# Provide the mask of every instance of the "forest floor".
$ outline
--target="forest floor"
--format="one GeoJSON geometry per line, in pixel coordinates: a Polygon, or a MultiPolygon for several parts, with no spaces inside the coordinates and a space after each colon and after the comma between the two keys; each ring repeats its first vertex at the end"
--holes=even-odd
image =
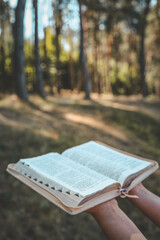
{"type": "MultiPolygon", "coordinates": [[[[43,239],[50,240],[101,240],[106,239],[104,235],[90,214],[84,213],[74,216],[70,216],[24,185],[8,174],[5,170],[9,162],[15,162],[22,158],[40,155],[52,151],[61,153],[66,148],[91,140],[98,140],[110,145],[137,155],[156,160],[160,163],[160,101],[147,98],[143,99],[139,97],[117,97],[93,94],[91,100],[84,100],[83,94],[72,94],[69,92],[62,92],[61,96],[48,97],[47,100],[43,100],[36,96],[30,96],[30,103],[21,102],[15,95],[0,97],[0,180],[1,184],[0,193],[0,240],[4,239],[9,240],[13,239],[20,240],[26,240],[30,239],[39,240],[43,239]]],[[[156,227],[126,199],[119,199],[119,205],[136,224],[148,239],[157,240],[160,235],[160,229],[156,227]]],[[[143,182],[147,188],[160,195],[160,171],[157,171],[143,182]]]]}

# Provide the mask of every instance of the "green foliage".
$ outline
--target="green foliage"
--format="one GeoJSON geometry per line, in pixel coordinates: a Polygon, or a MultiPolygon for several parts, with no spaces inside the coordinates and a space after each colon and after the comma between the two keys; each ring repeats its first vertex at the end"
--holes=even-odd
{"type": "Polygon", "coordinates": [[[147,36],[146,43],[148,51],[148,57],[147,66],[148,64],[147,73],[147,80],[150,91],[152,93],[156,92],[159,97],[160,95],[160,82],[159,78],[160,58],[160,51],[158,51],[159,46],[160,42],[160,25],[159,27],[160,21],[160,10],[157,5],[151,12],[148,18],[147,36]]]}
{"type": "MultiPolygon", "coordinates": [[[[100,80],[100,89],[105,92],[108,84],[111,84],[113,94],[139,94],[142,86],[140,75],[139,59],[140,47],[140,27],[144,24],[141,24],[145,13],[146,1],[90,1],[82,0],[83,20],[85,34],[84,39],[85,50],[87,57],[87,62],[91,77],[93,90],[98,92],[98,80],[100,80]]],[[[79,29],[73,29],[71,17],[75,14],[79,17],[78,12],[76,13],[69,7],[70,1],[56,1],[54,3],[57,9],[53,9],[53,24],[44,28],[44,38],[39,40],[39,49],[42,62],[42,67],[45,85],[46,89],[56,86],[57,76],[61,74],[62,82],[62,88],[71,88],[71,74],[74,78],[74,86],[76,86],[78,77],[79,41],[79,29]],[[57,70],[56,41],[56,31],[60,32],[58,43],[60,50],[59,63],[59,70],[57,70]],[[71,71],[70,61],[72,61],[73,67],[73,74],[71,71]],[[70,31],[72,32],[70,37],[70,31]]],[[[158,50],[160,45],[160,15],[159,0],[156,4],[151,5],[148,13],[145,43],[146,43],[146,76],[149,92],[152,95],[160,96],[159,65],[160,67],[160,54],[158,50]]],[[[14,69],[14,55],[13,26],[11,22],[13,21],[13,9],[10,8],[9,3],[1,0],[0,5],[0,84],[1,91],[13,91],[14,81],[13,77],[14,69]]],[[[34,92],[36,88],[34,50],[34,43],[31,35],[30,39],[25,39],[25,56],[27,87],[30,92],[34,92]]]]}

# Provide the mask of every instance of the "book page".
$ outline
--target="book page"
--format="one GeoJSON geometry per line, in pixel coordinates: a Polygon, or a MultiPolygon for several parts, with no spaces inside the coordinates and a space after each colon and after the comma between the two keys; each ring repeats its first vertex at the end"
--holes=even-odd
{"type": "Polygon", "coordinates": [[[86,196],[96,192],[102,190],[106,187],[116,182],[108,177],[100,174],[82,165],[77,162],[73,161],[68,158],[57,153],[50,153],[41,156],[27,159],[21,159],[20,162],[28,165],[28,169],[32,169],[43,176],[58,183],[68,189],[74,192],[74,193],[78,193],[82,196],[86,196]]]}
{"type": "Polygon", "coordinates": [[[105,176],[107,176],[117,181],[122,185],[125,180],[128,176],[141,170],[152,164],[150,162],[144,161],[137,158],[133,157],[127,155],[116,151],[93,141],[92,141],[69,149],[65,151],[64,151],[62,155],[68,157],[77,162],[105,176]]]}

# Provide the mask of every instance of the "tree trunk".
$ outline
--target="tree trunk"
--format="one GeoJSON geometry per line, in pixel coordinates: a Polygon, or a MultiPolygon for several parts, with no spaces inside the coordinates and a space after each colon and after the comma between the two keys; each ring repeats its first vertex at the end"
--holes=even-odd
{"type": "Polygon", "coordinates": [[[57,69],[56,76],[56,80],[58,91],[59,94],[62,86],[61,85],[61,80],[60,65],[60,53],[59,38],[60,30],[59,26],[56,26],[56,36],[55,40],[56,50],[56,71],[57,69]]]}
{"type": "Polygon", "coordinates": [[[135,88],[134,81],[132,75],[132,64],[130,58],[128,61],[128,70],[129,76],[128,74],[129,81],[131,85],[131,94],[135,94],[135,88]]]}
{"type": "Polygon", "coordinates": [[[140,53],[139,58],[140,70],[141,86],[141,91],[143,96],[146,97],[148,94],[147,84],[146,81],[146,63],[145,59],[146,55],[145,54],[145,36],[147,21],[147,16],[149,12],[150,4],[151,0],[146,0],[146,6],[142,15],[141,17],[140,15],[140,53]]]}
{"type": "Polygon", "coordinates": [[[39,95],[44,99],[46,98],[46,94],[45,93],[43,79],[41,66],[41,62],[39,53],[38,36],[38,0],[34,0],[35,19],[35,60],[36,72],[37,88],[39,95]]]}
{"type": "Polygon", "coordinates": [[[107,93],[108,93],[112,94],[112,90],[110,76],[110,62],[111,58],[112,44],[113,40],[112,33],[108,33],[106,50],[106,87],[107,93]]]}
{"type": "Polygon", "coordinates": [[[59,93],[60,93],[62,86],[61,77],[60,54],[60,48],[59,39],[62,26],[62,11],[60,7],[60,6],[62,2],[62,0],[56,0],[54,4],[53,2],[54,13],[55,23],[55,38],[56,54],[56,81],[58,92],[59,93]]]}
{"type": "Polygon", "coordinates": [[[97,27],[95,27],[94,32],[94,47],[95,51],[94,56],[95,56],[94,61],[94,76],[97,87],[97,91],[100,95],[101,91],[101,85],[100,78],[98,72],[98,47],[97,32],[97,27]]]}
{"type": "Polygon", "coordinates": [[[5,77],[5,42],[4,38],[5,32],[4,34],[5,29],[4,25],[4,21],[2,18],[1,23],[1,49],[0,47],[1,53],[1,69],[2,77],[5,77]]]}
{"type": "Polygon", "coordinates": [[[155,82],[155,90],[157,98],[160,98],[160,80],[158,78],[155,82]]]}
{"type": "MultiPolygon", "coordinates": [[[[157,50],[159,48],[160,38],[160,0],[157,0],[156,6],[155,8],[157,21],[158,23],[158,27],[156,35],[156,40],[155,42],[157,46],[157,50]]],[[[155,85],[156,95],[159,99],[160,97],[160,80],[159,71],[159,67],[158,69],[157,80],[155,81],[155,85]]],[[[158,56],[159,62],[160,60],[160,52],[158,56]]]]}
{"type": "Polygon", "coordinates": [[[140,64],[140,69],[141,85],[141,90],[142,94],[144,97],[148,95],[148,91],[146,81],[146,72],[145,74],[146,68],[145,53],[145,27],[146,27],[144,23],[142,29],[141,27],[140,40],[140,57],[139,55],[140,60],[139,58],[140,64]]]}
{"type": "MultiPolygon", "coordinates": [[[[86,58],[84,48],[84,33],[82,21],[82,17],[81,4],[81,0],[78,0],[79,8],[80,24],[80,49],[79,66],[79,75],[81,71],[81,76],[83,77],[85,86],[85,97],[86,99],[90,99],[91,86],[89,74],[87,66],[86,58]]],[[[79,81],[78,85],[80,85],[80,79],[79,77],[79,81]]]]}
{"type": "Polygon", "coordinates": [[[46,29],[44,27],[44,56],[46,68],[46,75],[47,75],[46,77],[48,81],[50,88],[50,94],[53,95],[54,95],[53,89],[53,85],[51,81],[50,70],[50,65],[48,56],[47,51],[46,43],[47,33],[46,29]]]}
{"type": "Polygon", "coordinates": [[[16,87],[16,91],[18,96],[23,100],[28,100],[28,93],[26,88],[25,69],[24,47],[24,26],[23,22],[24,18],[24,12],[25,8],[26,0],[18,0],[18,3],[15,12],[15,23],[14,32],[15,46],[15,50],[14,54],[15,58],[15,67],[14,71],[16,87]]]}
{"type": "Polygon", "coordinates": [[[73,51],[73,46],[72,35],[72,31],[69,27],[69,35],[68,33],[69,37],[69,43],[70,47],[69,54],[69,64],[70,74],[70,78],[71,90],[75,89],[74,88],[74,74],[73,63],[73,59],[72,55],[73,51]]]}

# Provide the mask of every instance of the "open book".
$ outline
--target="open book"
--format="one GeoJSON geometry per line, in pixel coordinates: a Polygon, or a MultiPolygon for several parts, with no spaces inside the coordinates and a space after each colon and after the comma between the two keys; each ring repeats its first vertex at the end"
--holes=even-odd
{"type": "Polygon", "coordinates": [[[9,164],[7,170],[8,172],[39,193],[59,207],[72,215],[82,212],[94,206],[118,196],[125,197],[129,190],[142,181],[158,168],[158,164],[157,162],[132,155],[113,148],[98,142],[91,141],[65,150],[62,154],[56,153],[49,153],[41,156],[20,160],[15,164],[9,164]]]}

